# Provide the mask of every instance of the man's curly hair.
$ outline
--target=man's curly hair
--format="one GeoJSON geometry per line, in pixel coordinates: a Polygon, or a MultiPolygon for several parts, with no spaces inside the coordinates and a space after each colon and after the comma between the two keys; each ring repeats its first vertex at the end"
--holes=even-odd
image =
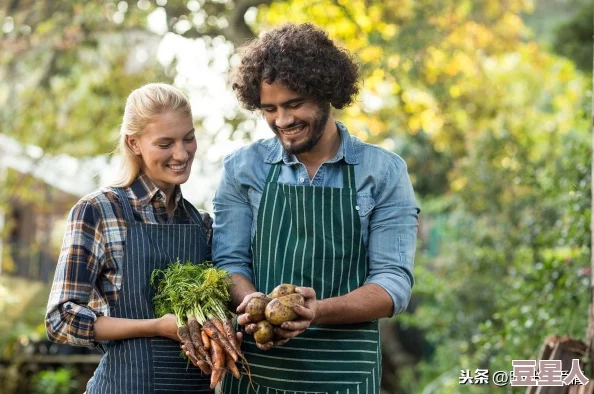
{"type": "Polygon", "coordinates": [[[359,90],[359,74],[360,66],[346,50],[338,47],[328,37],[326,33],[309,23],[299,25],[287,24],[264,34],[239,49],[240,63],[232,72],[232,88],[236,93],[241,104],[247,109],[253,111],[260,108],[260,82],[272,83],[278,81],[288,88],[308,98],[312,98],[320,103],[329,103],[338,110],[351,104],[359,90]]]}

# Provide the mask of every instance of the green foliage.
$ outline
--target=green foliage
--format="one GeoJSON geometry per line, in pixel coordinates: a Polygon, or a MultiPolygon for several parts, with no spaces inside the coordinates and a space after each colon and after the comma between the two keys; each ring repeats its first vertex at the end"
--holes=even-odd
{"type": "Polygon", "coordinates": [[[32,394],[69,394],[74,392],[78,387],[75,377],[75,371],[67,368],[60,368],[56,370],[41,371],[34,375],[32,382],[33,389],[32,390],[32,394]]]}
{"type": "Polygon", "coordinates": [[[313,0],[297,0],[272,4],[260,17],[263,24],[280,25],[290,15],[293,22],[312,21],[319,23],[363,61],[364,94],[382,103],[371,106],[362,105],[348,110],[340,116],[365,140],[378,143],[404,156],[422,201],[422,226],[438,226],[440,248],[431,255],[421,250],[417,259],[415,296],[421,298],[416,314],[399,316],[401,323],[421,327],[437,350],[433,358],[400,373],[403,393],[469,393],[502,390],[494,387],[459,386],[459,369],[511,370],[511,359],[535,359],[545,336],[554,333],[583,337],[587,323],[589,293],[590,217],[590,77],[579,73],[574,64],[548,52],[542,46],[526,39],[531,33],[522,23],[522,14],[531,10],[528,2],[469,1],[443,2],[407,1],[395,7],[374,2],[336,2],[313,0]]]}
{"type": "Polygon", "coordinates": [[[576,14],[568,21],[557,27],[553,42],[553,48],[556,53],[567,57],[573,60],[578,68],[586,72],[592,73],[593,68],[594,50],[593,38],[594,36],[594,5],[590,2],[586,2],[576,14]]]}
{"type": "MultiPolygon", "coordinates": [[[[512,359],[535,359],[545,337],[554,334],[584,338],[590,300],[590,192],[591,176],[588,162],[590,155],[589,134],[577,130],[563,137],[555,136],[558,144],[554,152],[533,166],[526,166],[514,176],[518,184],[524,185],[523,192],[505,203],[498,201],[505,193],[481,194],[486,202],[474,213],[472,197],[479,195],[469,190],[451,197],[452,204],[427,204],[436,210],[424,213],[430,217],[447,214],[448,219],[441,231],[443,238],[440,253],[435,259],[421,252],[416,270],[418,281],[414,293],[423,300],[413,316],[401,316],[403,322],[424,328],[429,340],[438,346],[436,354],[415,369],[421,376],[417,384],[407,383],[408,392],[420,392],[423,387],[436,386],[439,393],[491,392],[486,388],[458,386],[459,369],[487,368],[491,371],[510,370],[512,359]]],[[[488,179],[500,179],[505,183],[505,174],[487,176],[485,167],[477,170],[488,179]]],[[[476,187],[472,181],[467,184],[466,189],[476,187]]],[[[501,389],[490,387],[494,393],[501,389]]]]}
{"type": "MultiPolygon", "coordinates": [[[[110,152],[127,93],[142,83],[155,80],[172,81],[175,69],[164,70],[151,58],[138,68],[130,67],[130,49],[144,40],[157,43],[160,35],[147,32],[146,15],[157,9],[164,10],[169,31],[189,37],[222,35],[237,44],[252,35],[242,21],[249,19],[254,32],[287,22],[314,22],[361,59],[364,82],[359,104],[337,115],[358,137],[397,152],[406,160],[423,209],[420,223],[434,235],[418,254],[414,295],[422,300],[414,315],[399,315],[400,323],[421,327],[437,350],[432,358],[400,372],[401,389],[407,393],[450,393],[501,392],[501,388],[458,385],[459,369],[510,370],[512,359],[535,358],[545,335],[556,333],[582,337],[586,326],[589,292],[591,148],[590,131],[591,74],[592,58],[592,4],[557,32],[555,51],[568,59],[553,55],[538,39],[543,27],[535,35],[523,24],[533,7],[533,1],[409,0],[332,1],[328,0],[254,1],[253,5],[263,4],[256,19],[243,18],[247,8],[236,7],[240,2],[199,1],[199,7],[184,1],[170,0],[163,8],[150,1],[60,2],[43,1],[10,12],[16,28],[1,39],[4,46],[0,56],[0,132],[40,146],[47,152],[82,156],[110,152]]],[[[202,319],[222,313],[220,304],[211,299],[228,300],[223,273],[177,262],[170,270],[154,273],[156,315],[176,312],[180,321],[190,312],[202,319]]],[[[235,129],[242,117],[227,121],[235,129]]]]}
{"type": "Polygon", "coordinates": [[[48,295],[50,290],[49,286],[40,283],[27,281],[23,279],[0,276],[0,314],[4,317],[0,323],[0,359],[10,359],[16,356],[23,345],[32,341],[36,341],[45,336],[44,319],[48,295]]]}
{"type": "Polygon", "coordinates": [[[162,316],[168,313],[175,313],[179,325],[183,325],[186,317],[197,312],[198,321],[202,324],[205,318],[215,316],[224,319],[228,313],[225,306],[231,299],[229,289],[231,281],[225,270],[215,268],[211,263],[194,264],[190,262],[182,263],[178,260],[163,270],[157,269],[151,273],[151,285],[157,289],[153,300],[156,316],[162,316]]]}

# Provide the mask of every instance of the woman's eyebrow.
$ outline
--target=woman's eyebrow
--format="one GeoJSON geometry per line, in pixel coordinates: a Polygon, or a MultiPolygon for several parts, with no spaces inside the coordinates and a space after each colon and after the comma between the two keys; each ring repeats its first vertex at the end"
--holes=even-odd
{"type": "MultiPolygon", "coordinates": [[[[173,141],[174,139],[175,138],[167,137],[160,137],[155,140],[159,142],[162,141],[173,141]]],[[[190,134],[195,132],[195,128],[193,128],[184,135],[187,136],[190,134]]]]}

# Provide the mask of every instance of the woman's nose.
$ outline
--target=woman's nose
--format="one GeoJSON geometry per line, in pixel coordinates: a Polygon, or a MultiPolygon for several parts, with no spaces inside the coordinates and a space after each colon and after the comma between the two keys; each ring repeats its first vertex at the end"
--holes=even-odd
{"type": "Polygon", "coordinates": [[[185,161],[189,158],[189,154],[183,143],[179,144],[176,144],[174,149],[173,156],[174,160],[181,161],[185,161]]]}

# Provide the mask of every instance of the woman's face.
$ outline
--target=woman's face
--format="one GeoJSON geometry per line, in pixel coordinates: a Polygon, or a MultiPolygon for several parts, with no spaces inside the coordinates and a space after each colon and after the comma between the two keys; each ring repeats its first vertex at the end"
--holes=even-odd
{"type": "Polygon", "coordinates": [[[142,171],[163,191],[168,195],[173,191],[175,185],[183,184],[188,180],[197,146],[192,118],[184,113],[170,111],[158,115],[153,123],[148,124],[143,135],[136,137],[132,136],[128,137],[128,143],[133,152],[142,159],[142,171]]]}

